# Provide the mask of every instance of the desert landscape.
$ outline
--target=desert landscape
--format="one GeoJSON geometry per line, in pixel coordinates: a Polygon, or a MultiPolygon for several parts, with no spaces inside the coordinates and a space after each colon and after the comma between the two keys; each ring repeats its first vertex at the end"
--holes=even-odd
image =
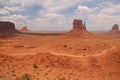
{"type": "Polygon", "coordinates": [[[19,30],[16,30],[15,27],[14,23],[10,22],[0,22],[0,80],[119,80],[120,78],[120,34],[119,27],[116,23],[113,27],[111,25],[111,30],[107,32],[91,32],[87,30],[87,28],[86,24],[81,21],[83,20],[76,20],[76,18],[73,22],[73,29],[69,31],[65,32],[50,32],[52,33],[46,32],[33,32],[29,30],[26,26],[19,30]]]}

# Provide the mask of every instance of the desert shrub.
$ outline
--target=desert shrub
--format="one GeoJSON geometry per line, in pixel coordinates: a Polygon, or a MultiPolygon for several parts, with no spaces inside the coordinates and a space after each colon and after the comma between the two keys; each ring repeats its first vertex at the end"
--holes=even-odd
{"type": "Polygon", "coordinates": [[[15,71],[16,70],[12,69],[11,72],[14,73],[15,71]]]}
{"type": "Polygon", "coordinates": [[[21,78],[21,80],[32,80],[31,77],[31,75],[26,73],[27,74],[24,74],[21,78]]]}
{"type": "Polygon", "coordinates": [[[64,47],[67,47],[67,45],[64,45],[64,47]]]}
{"type": "Polygon", "coordinates": [[[35,64],[33,64],[33,67],[36,69],[38,69],[38,66],[35,64]]]}
{"type": "Polygon", "coordinates": [[[47,72],[51,72],[53,70],[51,69],[47,72]]]}
{"type": "Polygon", "coordinates": [[[13,74],[13,76],[16,76],[16,74],[13,74]]]}
{"type": "Polygon", "coordinates": [[[15,80],[21,80],[18,76],[15,80]]]}
{"type": "Polygon", "coordinates": [[[0,73],[0,78],[2,78],[2,75],[0,73]]]}
{"type": "Polygon", "coordinates": [[[45,75],[48,75],[48,73],[45,73],[45,75]]]}
{"type": "Polygon", "coordinates": [[[46,65],[46,68],[49,68],[49,65],[46,65]]]}

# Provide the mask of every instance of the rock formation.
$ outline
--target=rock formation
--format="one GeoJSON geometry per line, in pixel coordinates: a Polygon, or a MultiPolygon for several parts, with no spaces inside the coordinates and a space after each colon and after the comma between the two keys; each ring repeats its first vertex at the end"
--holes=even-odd
{"type": "Polygon", "coordinates": [[[119,28],[118,24],[114,24],[111,31],[109,32],[115,32],[113,33],[120,32],[119,29],[119,28]]]}
{"type": "Polygon", "coordinates": [[[27,27],[28,26],[23,26],[25,27],[21,27],[23,28],[19,30],[21,31],[29,31],[27,27]]]}
{"type": "Polygon", "coordinates": [[[16,30],[15,27],[14,23],[5,21],[0,21],[0,33],[18,33],[20,32],[16,30]]]}
{"type": "Polygon", "coordinates": [[[93,33],[88,32],[86,28],[85,21],[84,24],[83,24],[82,20],[78,20],[74,19],[73,24],[73,29],[67,33],[67,35],[72,36],[88,36],[92,34],[93,33]]]}
{"type": "Polygon", "coordinates": [[[73,22],[73,29],[81,29],[86,30],[85,21],[83,25],[82,20],[76,20],[76,18],[73,22]]]}

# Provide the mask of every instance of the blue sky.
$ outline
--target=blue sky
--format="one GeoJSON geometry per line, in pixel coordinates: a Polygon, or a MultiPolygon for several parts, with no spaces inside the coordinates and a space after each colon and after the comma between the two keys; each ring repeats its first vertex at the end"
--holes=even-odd
{"type": "Polygon", "coordinates": [[[86,22],[87,28],[88,30],[99,31],[106,30],[110,30],[113,25],[116,24],[120,25],[120,0],[0,0],[0,20],[3,21],[10,21],[15,23],[17,29],[19,29],[24,26],[28,26],[28,28],[32,30],[45,31],[64,31],[72,29],[72,23],[74,19],[80,19],[86,22]]]}

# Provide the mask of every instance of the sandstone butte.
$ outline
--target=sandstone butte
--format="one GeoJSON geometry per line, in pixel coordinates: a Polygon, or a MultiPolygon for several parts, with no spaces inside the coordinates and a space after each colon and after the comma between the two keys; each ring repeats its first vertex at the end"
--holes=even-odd
{"type": "Polygon", "coordinates": [[[15,27],[14,23],[7,21],[0,21],[0,33],[21,33],[19,31],[15,29],[15,27]]]}
{"type": "Polygon", "coordinates": [[[21,31],[29,31],[27,27],[28,26],[23,26],[25,27],[21,27],[23,28],[19,30],[21,31]]]}
{"type": "Polygon", "coordinates": [[[82,21],[83,20],[80,20],[74,19],[73,24],[73,29],[66,33],[67,35],[72,36],[86,36],[90,35],[88,36],[92,35],[93,35],[93,34],[89,32],[86,28],[86,25],[84,21],[84,25],[82,21]]]}
{"type": "Polygon", "coordinates": [[[115,33],[120,33],[118,24],[114,24],[110,32],[115,33]]]}

